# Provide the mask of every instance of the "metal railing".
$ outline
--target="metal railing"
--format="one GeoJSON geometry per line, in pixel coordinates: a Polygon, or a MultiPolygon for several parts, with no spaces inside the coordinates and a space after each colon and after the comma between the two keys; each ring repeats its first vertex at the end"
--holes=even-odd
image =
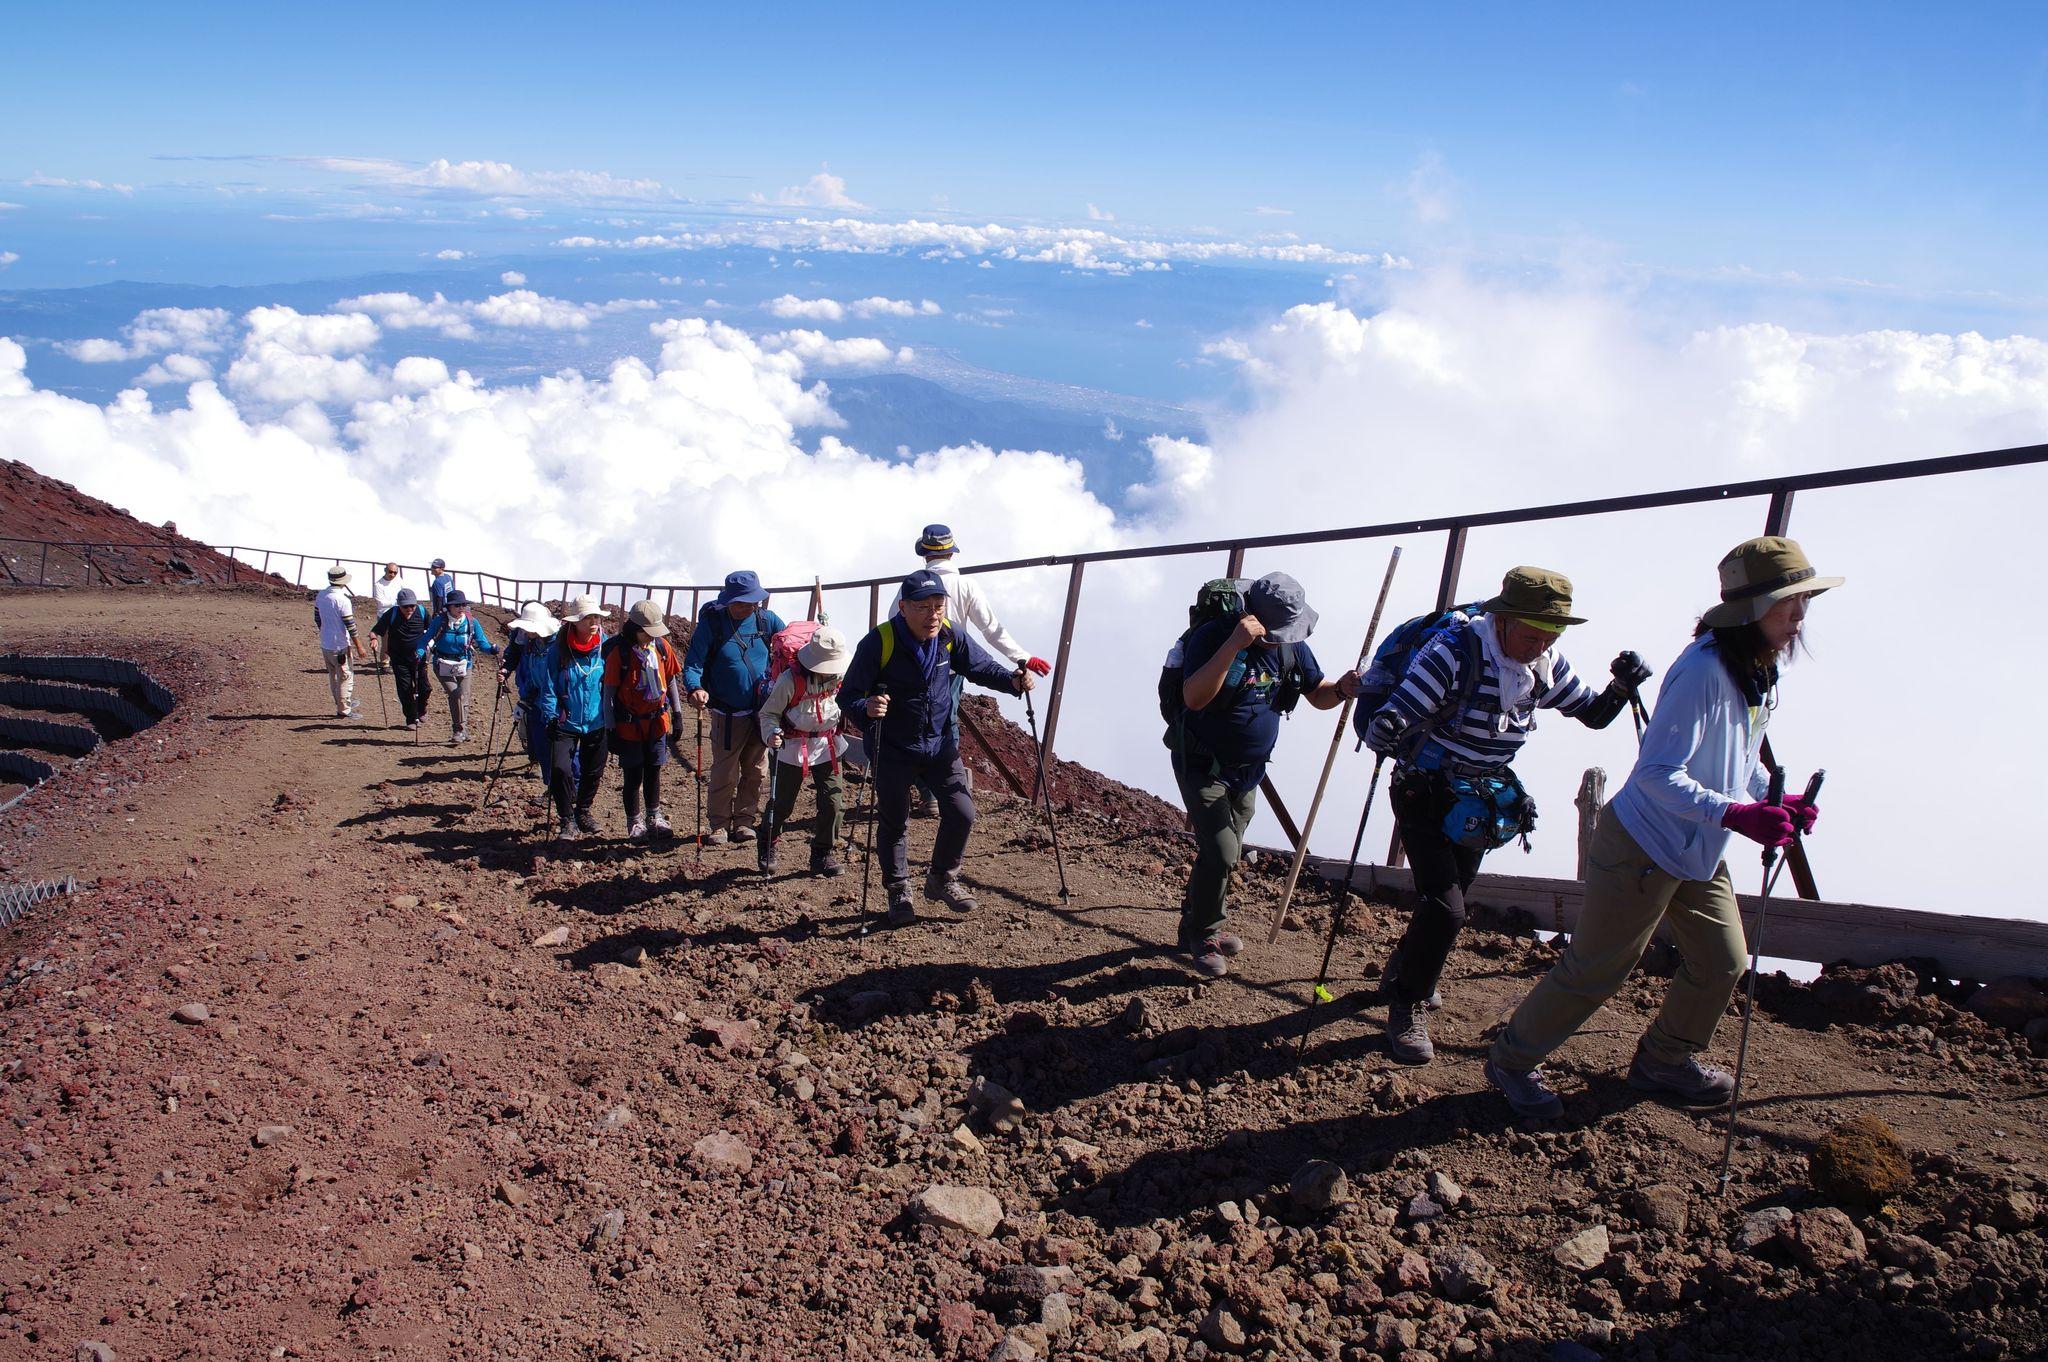
{"type": "MultiPolygon", "coordinates": [[[[1239,576],[1248,550],[1442,533],[1446,539],[1435,602],[1439,610],[1457,602],[1467,540],[1473,529],[1564,520],[1640,510],[1766,499],[1762,533],[1787,535],[1794,501],[1798,493],[2048,464],[2048,444],[1612,497],[1313,531],[1205,540],[1006,560],[962,567],[963,575],[1032,568],[1067,567],[1069,575],[1042,733],[1048,760],[1054,750],[1086,567],[1092,563],[1223,553],[1226,576],[1239,576]]],[[[455,573],[458,586],[473,579],[480,602],[510,609],[531,598],[558,602],[581,592],[622,607],[636,599],[663,599],[666,614],[675,615],[677,600],[686,595],[693,620],[704,598],[721,590],[718,584],[639,583],[567,577],[526,578],[481,571],[455,573]]],[[[266,573],[291,561],[302,584],[308,561],[324,574],[326,564],[362,565],[375,576],[382,561],[228,545],[218,552],[261,566],[266,573]]],[[[879,620],[884,588],[895,588],[902,573],[770,588],[779,595],[869,589],[869,627],[879,620]]],[[[1277,820],[1293,843],[1301,840],[1297,827],[1269,783],[1263,788],[1277,820]]],[[[1791,866],[1801,895],[1814,897],[1812,881],[1801,858],[1791,866]]],[[[1388,863],[1400,865],[1398,834],[1388,863]]],[[[401,571],[427,573],[424,567],[401,565],[401,571]]]]}

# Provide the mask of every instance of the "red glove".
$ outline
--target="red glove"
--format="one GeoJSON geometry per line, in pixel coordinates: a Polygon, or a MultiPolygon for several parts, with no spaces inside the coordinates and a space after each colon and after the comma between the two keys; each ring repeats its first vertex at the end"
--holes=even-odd
{"type": "Polygon", "coordinates": [[[1027,659],[1024,665],[1031,671],[1041,677],[1049,675],[1052,670],[1051,664],[1040,657],[1033,656],[1027,659]]]}
{"type": "Polygon", "coordinates": [[[1810,833],[1816,823],[1818,814],[1817,804],[1808,800],[1802,795],[1791,795],[1783,799],[1783,806],[1792,816],[1801,835],[1810,833]]]}
{"type": "Polygon", "coordinates": [[[1723,815],[1722,826],[1767,847],[1781,847],[1791,844],[1793,837],[1794,816],[1791,807],[1766,803],[1732,804],[1723,815]]]}

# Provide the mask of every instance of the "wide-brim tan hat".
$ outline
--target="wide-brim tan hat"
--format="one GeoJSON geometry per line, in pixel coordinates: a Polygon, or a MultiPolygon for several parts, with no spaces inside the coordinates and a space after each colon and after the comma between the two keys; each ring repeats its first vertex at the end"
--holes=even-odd
{"type": "Polygon", "coordinates": [[[517,616],[507,622],[507,629],[524,630],[539,638],[550,637],[561,629],[561,621],[554,617],[541,602],[535,601],[524,605],[517,616]]]}
{"type": "Polygon", "coordinates": [[[669,633],[669,629],[658,606],[652,600],[643,600],[631,605],[627,615],[627,621],[638,627],[644,635],[661,638],[669,633]]]}
{"type": "Polygon", "coordinates": [[[821,676],[843,676],[850,666],[852,650],[844,635],[828,625],[818,628],[811,640],[798,651],[798,664],[808,671],[821,676]]]}
{"type": "Polygon", "coordinates": [[[1566,575],[1551,570],[1524,565],[1512,568],[1504,576],[1500,592],[1483,604],[1484,613],[1509,615],[1544,624],[1559,626],[1583,624],[1586,618],[1573,615],[1573,585],[1566,575]]]}
{"type": "Polygon", "coordinates": [[[1767,536],[1744,541],[1726,554],[1718,566],[1722,601],[1702,614],[1701,621],[1710,628],[1734,627],[1760,620],[1776,603],[1791,596],[1817,594],[1844,584],[1845,577],[1820,577],[1797,542],[1786,538],[1767,536]]]}
{"type": "Polygon", "coordinates": [[[572,600],[564,611],[562,618],[564,623],[575,622],[592,616],[603,617],[608,616],[608,608],[598,601],[596,597],[587,593],[579,595],[572,600]]]}
{"type": "Polygon", "coordinates": [[[351,582],[351,574],[344,568],[336,567],[328,571],[327,576],[330,585],[348,586],[351,582]]]}

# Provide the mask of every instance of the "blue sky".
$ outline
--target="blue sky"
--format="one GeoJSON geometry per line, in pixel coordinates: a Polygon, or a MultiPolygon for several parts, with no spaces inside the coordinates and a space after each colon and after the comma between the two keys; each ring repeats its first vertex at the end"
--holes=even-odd
{"type": "Polygon", "coordinates": [[[1749,272],[1939,296],[1995,295],[1992,310],[2033,320],[2048,289],[2037,226],[2048,213],[2048,21],[2038,6],[1550,7],[1341,6],[1272,13],[1239,6],[1052,6],[967,16],[958,7],[707,9],[392,6],[212,6],[195,13],[140,6],[18,6],[0,60],[0,183],[0,246],[21,256],[1,284],[82,283],[124,250],[154,277],[201,283],[254,257],[290,274],[310,245],[351,267],[393,263],[413,241],[396,232],[382,261],[373,230],[343,240],[323,224],[263,220],[300,194],[329,206],[390,200],[374,181],[285,161],[166,160],[162,157],[355,157],[407,162],[489,160],[536,172],[591,171],[658,184],[711,210],[781,193],[825,167],[882,217],[947,212],[975,219],[1086,223],[1092,205],[1126,230],[1250,235],[1284,229],[1334,246],[1470,258],[1503,267],[1568,258],[1689,276],[1749,272]],[[133,186],[132,195],[20,183],[35,176],[133,186]],[[186,240],[143,261],[130,239],[186,240]]]}

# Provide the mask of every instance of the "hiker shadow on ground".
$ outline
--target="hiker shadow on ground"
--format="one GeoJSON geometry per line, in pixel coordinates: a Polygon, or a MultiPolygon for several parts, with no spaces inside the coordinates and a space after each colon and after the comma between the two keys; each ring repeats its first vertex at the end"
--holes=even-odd
{"type": "Polygon", "coordinates": [[[218,722],[243,722],[266,721],[296,722],[300,723],[335,718],[331,713],[282,713],[253,712],[249,713],[213,713],[206,716],[208,720],[218,722]]]}
{"type": "Polygon", "coordinates": [[[544,888],[533,894],[534,902],[601,916],[613,916],[658,899],[687,892],[715,894],[745,882],[761,880],[757,871],[747,866],[731,866],[707,871],[700,876],[691,874],[687,862],[678,870],[668,873],[644,868],[612,878],[544,888]]]}

